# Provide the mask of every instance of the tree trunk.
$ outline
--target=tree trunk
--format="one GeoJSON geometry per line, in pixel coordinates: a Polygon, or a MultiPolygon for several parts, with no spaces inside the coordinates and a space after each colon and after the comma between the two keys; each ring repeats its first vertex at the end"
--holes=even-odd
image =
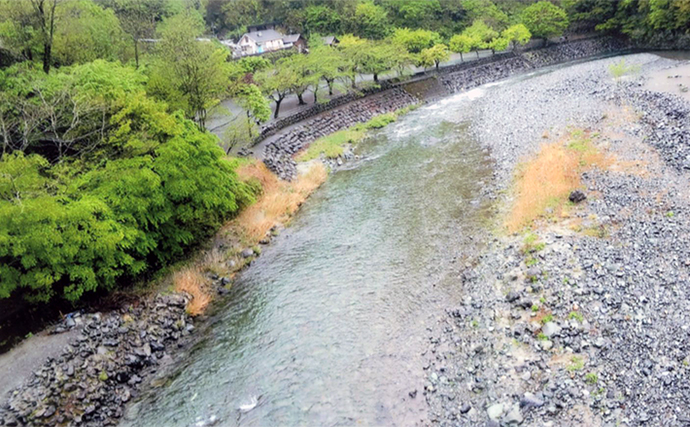
{"type": "Polygon", "coordinates": [[[378,73],[374,73],[373,76],[374,81],[377,82],[379,81],[378,77],[378,73]]]}
{"type": "Polygon", "coordinates": [[[460,52],[461,60],[461,62],[464,62],[463,54],[464,53],[460,52]]]}
{"type": "Polygon", "coordinates": [[[299,102],[298,104],[301,105],[306,105],[306,103],[303,99],[303,93],[297,93],[297,95],[299,102]]]}
{"type": "Polygon", "coordinates": [[[356,89],[356,74],[353,74],[351,77],[351,85],[352,89],[356,89]]]}
{"type": "Polygon", "coordinates": [[[135,59],[136,69],[140,68],[139,67],[139,58],[138,39],[136,38],[134,38],[134,45],[135,59]]]}
{"type": "Polygon", "coordinates": [[[479,59],[479,50],[478,49],[475,51],[478,59],[479,59]]]}
{"type": "Polygon", "coordinates": [[[275,100],[275,102],[276,106],[274,114],[274,119],[277,119],[279,115],[279,111],[281,102],[282,102],[283,98],[279,98],[281,99],[275,100]]]}
{"type": "Polygon", "coordinates": [[[437,72],[439,69],[440,61],[435,61],[435,68],[437,72]]]}
{"type": "Polygon", "coordinates": [[[329,91],[329,96],[332,96],[333,94],[333,81],[326,79],[327,84],[329,91]]]}

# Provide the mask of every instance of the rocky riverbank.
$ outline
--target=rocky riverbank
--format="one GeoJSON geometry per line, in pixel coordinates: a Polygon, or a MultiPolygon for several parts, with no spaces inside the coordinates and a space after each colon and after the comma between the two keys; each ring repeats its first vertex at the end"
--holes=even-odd
{"type": "Polygon", "coordinates": [[[431,421],[433,425],[679,426],[690,425],[690,245],[686,237],[690,231],[690,194],[688,190],[689,106],[677,97],[642,90],[646,71],[672,66],[672,61],[643,53],[627,58],[628,63],[640,65],[642,73],[614,80],[608,68],[619,59],[602,60],[574,66],[490,92],[484,99],[474,131],[496,159],[495,191],[507,190],[520,157],[535,153],[543,141],[557,141],[574,129],[586,129],[597,146],[613,159],[610,168],[588,172],[582,176],[584,201],[574,206],[566,217],[552,217],[533,227],[532,235],[486,235],[487,248],[457,271],[465,300],[449,305],[430,332],[425,397],[431,407],[431,421]]]}
{"type": "Polygon", "coordinates": [[[184,295],[160,295],[106,314],[72,314],[52,329],[56,334],[75,329],[80,330],[80,334],[58,357],[49,359],[26,383],[10,393],[9,399],[0,410],[0,426],[34,425],[82,425],[91,426],[114,425],[123,414],[124,405],[137,394],[140,389],[148,386],[154,376],[163,372],[180,356],[179,351],[194,330],[192,319],[184,311],[188,301],[184,295]]]}

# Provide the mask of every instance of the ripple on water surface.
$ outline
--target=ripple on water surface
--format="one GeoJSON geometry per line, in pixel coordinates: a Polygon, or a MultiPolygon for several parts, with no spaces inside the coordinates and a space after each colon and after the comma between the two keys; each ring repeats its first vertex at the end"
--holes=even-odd
{"type": "Polygon", "coordinates": [[[467,237],[484,218],[486,205],[476,202],[482,183],[491,180],[491,166],[487,154],[467,134],[472,102],[482,91],[474,91],[416,111],[371,136],[359,149],[371,160],[335,174],[313,195],[289,227],[240,278],[203,342],[192,353],[184,370],[168,385],[140,404],[139,415],[133,425],[187,426],[215,415],[223,425],[409,425],[425,418],[425,403],[421,392],[424,383],[421,356],[428,343],[425,327],[436,319],[440,308],[459,298],[459,279],[447,267],[469,250],[467,237]],[[421,393],[414,400],[407,394],[416,388],[421,393]]]}

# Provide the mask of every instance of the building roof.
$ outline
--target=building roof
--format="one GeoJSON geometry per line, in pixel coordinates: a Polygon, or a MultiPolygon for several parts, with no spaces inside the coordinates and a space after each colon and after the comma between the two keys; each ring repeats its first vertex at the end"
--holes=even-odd
{"type": "Polygon", "coordinates": [[[324,36],[326,37],[322,37],[323,43],[326,45],[331,45],[335,42],[337,42],[337,39],[334,37],[336,36],[324,36]]]}
{"type": "Polygon", "coordinates": [[[283,42],[286,43],[294,43],[299,39],[301,35],[299,34],[291,34],[283,37],[283,42]]]}
{"type": "Polygon", "coordinates": [[[271,29],[267,29],[269,30],[264,30],[253,32],[246,33],[245,35],[253,40],[258,43],[271,41],[283,39],[284,36],[275,30],[271,29]]]}

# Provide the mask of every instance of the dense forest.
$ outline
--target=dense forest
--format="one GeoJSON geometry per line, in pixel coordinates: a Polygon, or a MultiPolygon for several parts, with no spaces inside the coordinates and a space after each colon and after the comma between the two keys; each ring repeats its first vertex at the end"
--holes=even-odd
{"type": "Polygon", "coordinates": [[[278,118],[280,103],[291,94],[300,99],[309,90],[318,101],[320,92],[358,90],[358,75],[373,75],[373,85],[383,74],[404,75],[411,65],[433,68],[449,59],[451,52],[516,49],[533,38],[549,39],[569,32],[599,32],[624,35],[641,42],[687,39],[690,26],[690,0],[563,0],[554,2],[522,0],[376,0],[0,0],[0,127],[2,147],[0,162],[0,298],[23,298],[36,303],[58,298],[74,302],[93,291],[113,289],[180,258],[256,197],[261,189],[255,184],[240,181],[234,171],[237,162],[220,147],[249,142],[272,113],[269,102],[275,103],[274,115],[278,118]],[[300,33],[309,40],[309,54],[289,52],[236,59],[218,39],[237,39],[252,25],[271,22],[288,32],[300,33]],[[232,98],[241,107],[223,141],[206,130],[207,115],[223,100],[232,98]],[[339,45],[327,46],[319,41],[322,35],[338,35],[339,45]]]}

